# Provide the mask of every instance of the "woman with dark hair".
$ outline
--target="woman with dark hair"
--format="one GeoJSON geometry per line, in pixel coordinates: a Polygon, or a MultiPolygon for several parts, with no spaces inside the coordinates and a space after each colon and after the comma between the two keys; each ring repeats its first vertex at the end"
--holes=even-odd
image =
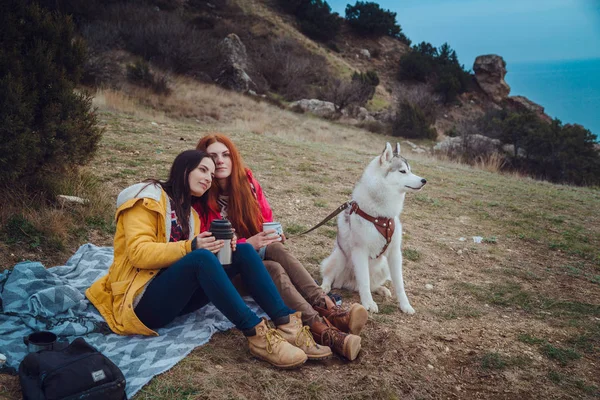
{"type": "Polygon", "coordinates": [[[206,204],[205,192],[211,185],[215,169],[214,161],[204,152],[190,149],[178,155],[174,161],[167,182],[153,180],[131,186],[120,193],[117,200],[116,227],[114,242],[114,260],[107,275],[96,281],[86,292],[86,296],[96,306],[114,333],[125,335],[133,334],[156,335],[155,329],[165,326],[178,316],[192,312],[211,302],[247,337],[251,354],[278,367],[291,368],[302,365],[308,358],[303,350],[288,343],[282,336],[282,332],[272,328],[249,309],[231,282],[232,277],[240,275],[250,290],[251,295],[276,325],[283,325],[296,312],[285,305],[258,255],[250,245],[231,242],[233,253],[231,265],[224,269],[215,255],[224,245],[223,240],[218,240],[201,225],[197,214],[191,206],[193,200],[201,210],[206,204]]]}
{"type": "MultiPolygon", "coordinates": [[[[227,218],[241,238],[238,243],[249,243],[261,256],[283,299],[287,305],[301,312],[301,322],[310,328],[316,343],[331,347],[333,351],[350,360],[355,360],[361,348],[361,339],[359,335],[368,318],[367,310],[361,304],[352,304],[349,310],[345,310],[335,304],[317,284],[305,268],[282,244],[285,240],[285,236],[274,235],[274,230],[263,231],[263,222],[273,222],[272,211],[259,183],[254,177],[251,170],[245,167],[239,152],[231,140],[225,135],[216,133],[208,135],[200,139],[196,149],[209,153],[216,165],[214,182],[208,194],[207,204],[195,203],[193,205],[206,225],[214,218],[227,218]]],[[[285,336],[290,341],[292,336],[285,336]]]]}

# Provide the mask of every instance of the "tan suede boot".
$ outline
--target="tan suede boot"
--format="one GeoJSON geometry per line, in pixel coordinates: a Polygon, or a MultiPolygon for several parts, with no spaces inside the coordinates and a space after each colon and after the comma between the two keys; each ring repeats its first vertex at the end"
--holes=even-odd
{"type": "Polygon", "coordinates": [[[313,304],[313,308],[323,317],[327,318],[335,327],[344,332],[359,335],[366,323],[368,318],[368,313],[362,305],[357,303],[351,305],[350,309],[346,311],[334,303],[328,296],[324,296],[319,302],[313,304]]]}
{"type": "Polygon", "coordinates": [[[244,332],[248,340],[249,345],[249,349],[252,355],[269,363],[279,368],[289,369],[298,367],[305,363],[307,359],[307,355],[300,349],[288,343],[277,329],[270,328],[267,324],[264,318],[261,322],[248,332],[244,332]]]}
{"type": "Polygon", "coordinates": [[[308,326],[303,326],[301,317],[302,313],[298,311],[295,313],[289,315],[289,322],[282,325],[277,326],[278,331],[280,331],[283,337],[291,344],[296,346],[305,352],[309,360],[321,360],[326,359],[332,356],[332,350],[327,346],[323,346],[318,344],[314,341],[313,336],[308,326]]]}

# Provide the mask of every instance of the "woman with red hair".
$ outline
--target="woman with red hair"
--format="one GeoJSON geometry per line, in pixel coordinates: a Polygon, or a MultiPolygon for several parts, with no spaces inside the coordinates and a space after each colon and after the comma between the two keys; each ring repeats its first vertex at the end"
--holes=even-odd
{"type": "MultiPolygon", "coordinates": [[[[309,327],[315,342],[323,346],[329,346],[335,352],[350,360],[354,360],[360,351],[361,341],[359,334],[367,321],[368,313],[361,304],[354,304],[347,311],[336,305],[317,284],[305,268],[282,244],[285,240],[285,235],[276,235],[275,230],[263,231],[263,223],[273,221],[272,211],[260,185],[253,175],[251,170],[245,166],[238,150],[231,140],[225,134],[213,133],[201,138],[196,149],[207,152],[214,159],[216,167],[213,183],[208,195],[208,207],[211,212],[207,212],[201,208],[197,210],[203,220],[202,226],[209,226],[215,213],[229,220],[239,236],[238,243],[249,243],[259,252],[286,305],[297,310],[296,323],[309,327]]],[[[314,355],[307,351],[308,358],[319,358],[319,351],[313,349],[314,355]]],[[[293,343],[303,338],[288,336],[287,340],[293,343]]]]}

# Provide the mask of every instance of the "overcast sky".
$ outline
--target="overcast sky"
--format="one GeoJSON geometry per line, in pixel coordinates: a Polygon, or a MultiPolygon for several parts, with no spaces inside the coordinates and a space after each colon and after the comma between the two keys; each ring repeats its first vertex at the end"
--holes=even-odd
{"type": "MultiPolygon", "coordinates": [[[[474,60],[477,55],[494,53],[502,56],[509,63],[578,59],[600,58],[600,0],[416,0],[381,0],[376,2],[383,8],[397,13],[397,20],[406,35],[415,43],[426,41],[438,47],[444,42],[448,42],[452,48],[456,50],[460,61],[467,69],[471,69],[474,60]]],[[[345,17],[345,8],[348,3],[355,4],[355,1],[327,0],[333,10],[345,17]]]]}

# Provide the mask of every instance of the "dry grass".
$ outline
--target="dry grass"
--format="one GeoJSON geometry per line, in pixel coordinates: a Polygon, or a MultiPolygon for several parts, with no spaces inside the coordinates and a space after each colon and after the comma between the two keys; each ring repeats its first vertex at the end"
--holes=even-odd
{"type": "MultiPolygon", "coordinates": [[[[468,399],[555,398],[568,399],[597,398],[600,381],[597,364],[600,353],[600,220],[600,192],[592,189],[550,184],[516,176],[502,175],[459,164],[406,153],[415,172],[429,180],[423,192],[408,196],[403,214],[406,293],[418,313],[410,317],[399,312],[394,301],[375,296],[382,312],[371,315],[363,336],[363,352],[352,364],[339,360],[309,364],[296,371],[278,371],[250,357],[241,334],[232,331],[215,335],[208,344],[197,349],[171,370],[156,378],[135,397],[141,399],[235,398],[240,399],[276,398],[423,399],[454,398],[468,399]],[[483,236],[483,243],[475,244],[471,236],[483,236]]],[[[99,152],[86,171],[100,181],[108,197],[114,198],[121,188],[148,177],[164,177],[172,159],[180,151],[194,146],[204,132],[217,130],[229,133],[264,187],[277,219],[290,231],[314,225],[339,204],[347,200],[365,165],[391,138],[288,112],[231,93],[185,82],[170,100],[194,98],[181,106],[195,116],[202,115],[210,103],[219,104],[222,118],[197,120],[161,106],[121,110],[99,103],[101,120],[106,129],[99,152]]],[[[329,254],[334,242],[334,225],[288,242],[288,246],[318,281],[318,263],[329,254]]],[[[0,398],[17,399],[15,380],[1,377],[0,398]]],[[[359,299],[354,293],[342,292],[345,304],[359,299]]]]}
{"type": "Polygon", "coordinates": [[[93,240],[96,244],[105,245],[111,244],[113,231],[112,224],[112,206],[114,199],[110,193],[106,192],[99,179],[86,172],[73,172],[47,185],[52,190],[48,193],[32,195],[23,188],[13,187],[4,189],[1,196],[2,206],[0,213],[0,270],[11,267],[17,262],[29,259],[41,261],[49,266],[61,264],[84,242],[93,240]],[[80,197],[87,200],[85,205],[65,202],[55,198],[60,194],[80,197]]]}
{"type": "Polygon", "coordinates": [[[497,173],[501,171],[503,167],[506,163],[506,157],[499,153],[493,153],[488,156],[476,159],[474,165],[475,167],[485,171],[497,173]]]}

